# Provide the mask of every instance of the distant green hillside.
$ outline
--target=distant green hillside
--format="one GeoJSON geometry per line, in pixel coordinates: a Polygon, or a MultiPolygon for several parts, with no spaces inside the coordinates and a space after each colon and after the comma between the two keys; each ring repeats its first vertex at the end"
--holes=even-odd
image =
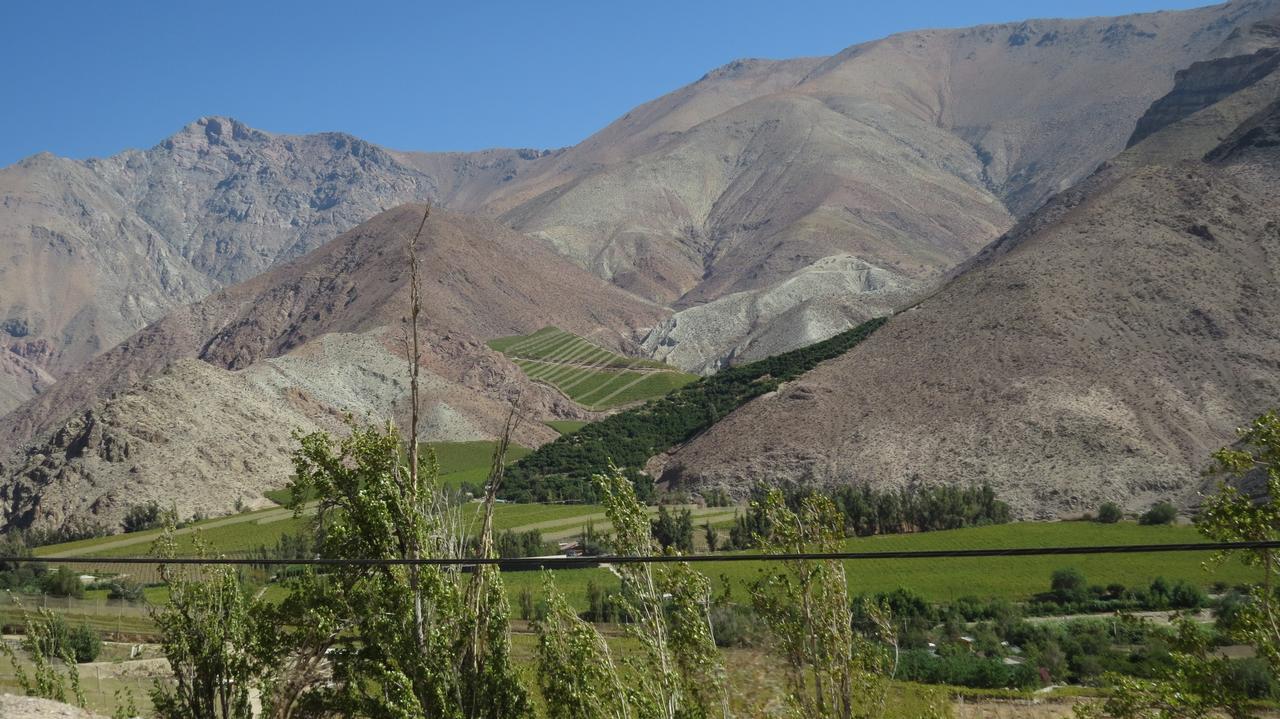
{"type": "Polygon", "coordinates": [[[553,386],[578,403],[592,410],[608,409],[662,396],[697,379],[694,375],[681,372],[661,362],[626,357],[613,353],[569,332],[553,327],[547,327],[529,335],[499,338],[488,342],[489,346],[507,356],[531,378],[553,386]]]}
{"type": "MultiPolygon", "coordinates": [[[[503,486],[503,498],[520,501],[596,500],[589,476],[606,470],[611,461],[641,479],[635,472],[655,455],[692,438],[747,401],[777,388],[781,383],[797,378],[822,362],[847,352],[884,324],[886,318],[877,318],[822,342],[745,365],[733,367],[684,386],[658,399],[587,425],[532,452],[509,468],[503,486]]],[[[642,480],[636,487],[643,495],[647,487],[642,480]]],[[[530,344],[525,351],[544,345],[530,344]]]]}

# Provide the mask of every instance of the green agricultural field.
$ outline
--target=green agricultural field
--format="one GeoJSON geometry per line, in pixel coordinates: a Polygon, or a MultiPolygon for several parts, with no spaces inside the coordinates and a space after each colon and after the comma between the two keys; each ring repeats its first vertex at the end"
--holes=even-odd
{"type": "MultiPolygon", "coordinates": [[[[440,467],[440,479],[443,485],[449,487],[456,487],[462,484],[483,485],[488,476],[492,459],[496,446],[495,441],[473,441],[469,442],[442,442],[430,443],[440,467]]],[[[509,445],[505,459],[505,463],[509,464],[529,454],[533,450],[517,445],[509,445]]]]}
{"type": "Polygon", "coordinates": [[[660,397],[693,381],[698,378],[657,361],[625,357],[611,352],[569,332],[549,326],[530,335],[500,338],[489,342],[489,346],[505,354],[532,379],[554,386],[567,396],[585,407],[598,410],[611,408],[660,397]]]}
{"type": "MultiPolygon", "coordinates": [[[[1217,581],[1233,585],[1258,580],[1258,572],[1234,562],[1206,567],[1211,554],[1205,552],[1025,557],[857,560],[846,563],[853,592],[877,593],[905,587],[931,600],[946,601],[965,596],[1001,597],[1019,601],[1046,590],[1053,570],[1069,566],[1080,569],[1091,584],[1121,583],[1129,587],[1144,586],[1159,575],[1170,581],[1182,579],[1207,587],[1217,581]]],[[[1194,528],[1183,526],[1143,526],[1127,522],[1111,525],[1078,522],[1020,523],[906,535],[889,535],[846,540],[848,552],[1181,543],[1203,541],[1194,528]]],[[[283,533],[301,531],[306,518],[296,518],[286,509],[272,509],[213,520],[199,524],[199,533],[215,554],[247,552],[261,546],[273,546],[283,533]]],[[[594,505],[535,504],[499,504],[494,511],[496,530],[539,531],[550,541],[577,537],[587,523],[607,532],[609,526],[601,507],[594,505]]],[[[104,557],[145,556],[157,532],[144,532],[39,548],[38,555],[70,555],[104,557]]],[[[746,586],[765,567],[763,562],[714,562],[695,565],[721,589],[728,582],[735,597],[745,597],[746,586]]],[[[616,578],[606,569],[561,570],[556,574],[572,601],[583,604],[588,580],[607,587],[616,584],[616,578]]],[[[699,508],[694,511],[695,535],[700,543],[703,522],[723,528],[733,517],[734,508],[699,508]]],[[[513,598],[525,587],[538,592],[538,572],[511,572],[505,575],[513,598]]],[[[462,507],[469,524],[478,527],[479,502],[462,507]]],[[[193,532],[187,528],[179,538],[181,551],[192,551],[193,532]]]]}
{"type": "Polygon", "coordinates": [[[570,420],[554,420],[545,422],[545,424],[558,432],[562,435],[572,434],[590,423],[586,421],[570,420]]]}
{"type": "MultiPolygon", "coordinates": [[[[1210,552],[1173,552],[1167,553],[988,558],[854,560],[845,563],[852,592],[869,594],[907,588],[932,601],[948,601],[967,596],[1024,600],[1047,589],[1052,571],[1066,566],[1081,569],[1090,584],[1105,585],[1116,582],[1131,587],[1145,586],[1159,576],[1171,581],[1181,579],[1206,587],[1218,581],[1233,584],[1259,581],[1260,572],[1236,562],[1210,564],[1210,552]]],[[[1131,522],[1109,525],[1081,522],[1054,522],[1050,523],[1021,523],[904,535],[888,535],[846,540],[845,549],[850,552],[1183,543],[1205,541],[1194,528],[1185,526],[1141,526],[1131,522]]],[[[747,586],[767,566],[762,562],[713,562],[694,565],[712,579],[718,593],[728,582],[735,597],[745,598],[747,586]]],[[[601,586],[616,586],[617,578],[604,569],[581,569],[556,572],[557,580],[565,586],[568,598],[585,608],[585,586],[590,580],[601,586]]],[[[537,590],[536,573],[510,573],[506,578],[514,598],[523,586],[537,590]]]]}
{"type": "MultiPolygon", "coordinates": [[[[207,520],[179,529],[177,538],[179,555],[194,556],[196,535],[206,545],[211,555],[247,553],[261,547],[274,547],[281,536],[304,531],[310,511],[304,509],[304,516],[296,518],[292,510],[285,508],[273,508],[207,520]]],[[[498,530],[541,530],[550,535],[577,534],[588,522],[607,526],[602,507],[594,505],[552,504],[514,504],[500,503],[495,508],[494,528],[498,530]]],[[[159,529],[39,547],[35,552],[38,556],[66,556],[110,558],[147,556],[153,542],[161,533],[159,529]]],[[[463,517],[478,530],[481,503],[471,502],[462,506],[463,517]]],[[[105,565],[100,571],[113,572],[116,568],[105,565]]]]}

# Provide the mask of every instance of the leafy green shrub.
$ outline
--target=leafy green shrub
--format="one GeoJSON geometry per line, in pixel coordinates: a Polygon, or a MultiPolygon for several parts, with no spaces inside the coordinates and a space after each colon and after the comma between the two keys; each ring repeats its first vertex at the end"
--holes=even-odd
{"type": "Polygon", "coordinates": [[[163,510],[155,500],[142,504],[130,507],[122,521],[122,527],[125,533],[142,531],[160,528],[171,520],[176,524],[176,512],[163,510]]]}
{"type": "Polygon", "coordinates": [[[69,630],[66,636],[67,648],[77,663],[93,662],[100,654],[102,649],[102,641],[100,635],[86,624],[81,624],[69,630]]]}
{"type": "Polygon", "coordinates": [[[677,514],[672,514],[665,505],[659,507],[658,516],[651,521],[651,535],[660,545],[664,549],[672,547],[679,551],[687,554],[693,552],[693,525],[691,511],[687,509],[682,510],[677,514]]]}
{"type": "Polygon", "coordinates": [[[1171,608],[1187,609],[1204,607],[1208,602],[1208,598],[1201,589],[1184,580],[1178,580],[1171,588],[1169,592],[1169,604],[1171,608]]]}
{"type": "Polygon", "coordinates": [[[41,589],[44,593],[54,596],[80,598],[84,596],[84,586],[77,573],[66,567],[60,567],[55,571],[44,575],[41,581],[41,589]]]}
{"type": "Polygon", "coordinates": [[[1264,700],[1269,699],[1280,699],[1280,681],[1276,678],[1265,660],[1255,657],[1252,657],[1226,663],[1227,671],[1224,683],[1237,692],[1252,699],[1264,700]]]}
{"type": "Polygon", "coordinates": [[[766,645],[767,629],[763,621],[750,606],[734,604],[723,604],[712,607],[710,615],[715,642],[719,647],[759,647],[766,645]]]}
{"type": "Polygon", "coordinates": [[[1161,502],[1154,505],[1146,512],[1140,516],[1139,523],[1143,525],[1162,525],[1171,524],[1177,517],[1177,509],[1171,504],[1167,502],[1161,502]]]}
{"type": "Polygon", "coordinates": [[[1119,505],[1113,502],[1106,502],[1100,506],[1097,514],[1096,521],[1106,524],[1118,523],[1123,517],[1123,511],[1119,505]]]}
{"type": "Polygon", "coordinates": [[[40,652],[49,657],[69,656],[77,663],[91,662],[101,654],[102,644],[100,636],[86,624],[70,627],[62,616],[50,613],[45,621],[44,630],[39,634],[40,652]]]}
{"type": "Polygon", "coordinates": [[[1053,572],[1051,579],[1051,594],[1061,603],[1078,602],[1087,598],[1087,582],[1082,572],[1075,568],[1061,568],[1053,572]]]}
{"type": "MultiPolygon", "coordinates": [[[[47,567],[42,563],[33,563],[18,561],[0,562],[0,590],[14,590],[39,587],[43,575],[47,573],[47,567]]],[[[23,535],[17,532],[0,535],[0,556],[19,558],[32,556],[32,552],[23,535]]]]}
{"type": "Polygon", "coordinates": [[[109,586],[108,593],[108,599],[120,601],[137,602],[141,601],[144,596],[144,588],[142,584],[138,582],[123,578],[118,578],[112,580],[109,586]]]}
{"type": "Polygon", "coordinates": [[[1039,679],[1035,669],[1025,664],[1006,665],[1001,659],[983,657],[967,653],[958,653],[945,656],[935,656],[926,651],[917,649],[902,652],[899,661],[897,679],[933,684],[943,684],[976,688],[1030,688],[1038,685],[1039,679]]]}
{"type": "MultiPolygon", "coordinates": [[[[523,532],[516,532],[508,529],[496,534],[494,538],[494,548],[500,558],[515,558],[545,556],[554,553],[555,546],[543,540],[541,533],[537,530],[531,530],[523,532]]],[[[473,553],[478,553],[480,544],[480,537],[473,537],[470,542],[473,553]]]]}

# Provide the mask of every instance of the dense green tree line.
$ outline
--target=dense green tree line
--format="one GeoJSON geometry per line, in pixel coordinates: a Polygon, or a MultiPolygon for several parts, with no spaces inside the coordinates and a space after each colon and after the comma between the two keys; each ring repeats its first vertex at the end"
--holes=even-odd
{"type": "MultiPolygon", "coordinates": [[[[1010,522],[1009,505],[997,499],[992,488],[984,484],[970,487],[947,485],[898,490],[879,491],[869,487],[842,486],[826,492],[842,515],[847,536],[860,536],[941,530],[1010,522]]],[[[755,538],[767,534],[768,526],[760,501],[770,490],[766,487],[755,487],[750,509],[744,515],[739,515],[729,533],[728,547],[746,549],[755,547],[755,538]]],[[[815,489],[792,485],[781,488],[789,506],[798,506],[807,497],[816,493],[815,489]]]]}
{"type": "Polygon", "coordinates": [[[508,469],[501,496],[512,501],[599,501],[590,476],[609,471],[611,464],[623,469],[634,483],[641,500],[650,498],[653,483],[638,472],[649,458],[697,435],[748,400],[776,389],[780,384],[804,374],[822,362],[847,352],[885,323],[885,318],[877,318],[822,342],[755,362],[726,369],[683,387],[662,398],[593,423],[538,449],[508,469]]]}

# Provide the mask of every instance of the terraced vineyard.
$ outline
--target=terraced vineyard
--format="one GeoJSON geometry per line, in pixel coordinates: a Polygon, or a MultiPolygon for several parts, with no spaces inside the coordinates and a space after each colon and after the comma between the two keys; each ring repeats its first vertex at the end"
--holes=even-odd
{"type": "Polygon", "coordinates": [[[698,378],[657,361],[625,357],[609,351],[581,337],[555,327],[547,327],[529,335],[499,338],[488,342],[489,346],[510,358],[532,379],[554,386],[571,399],[589,409],[600,410],[617,407],[662,396],[698,378]]]}

